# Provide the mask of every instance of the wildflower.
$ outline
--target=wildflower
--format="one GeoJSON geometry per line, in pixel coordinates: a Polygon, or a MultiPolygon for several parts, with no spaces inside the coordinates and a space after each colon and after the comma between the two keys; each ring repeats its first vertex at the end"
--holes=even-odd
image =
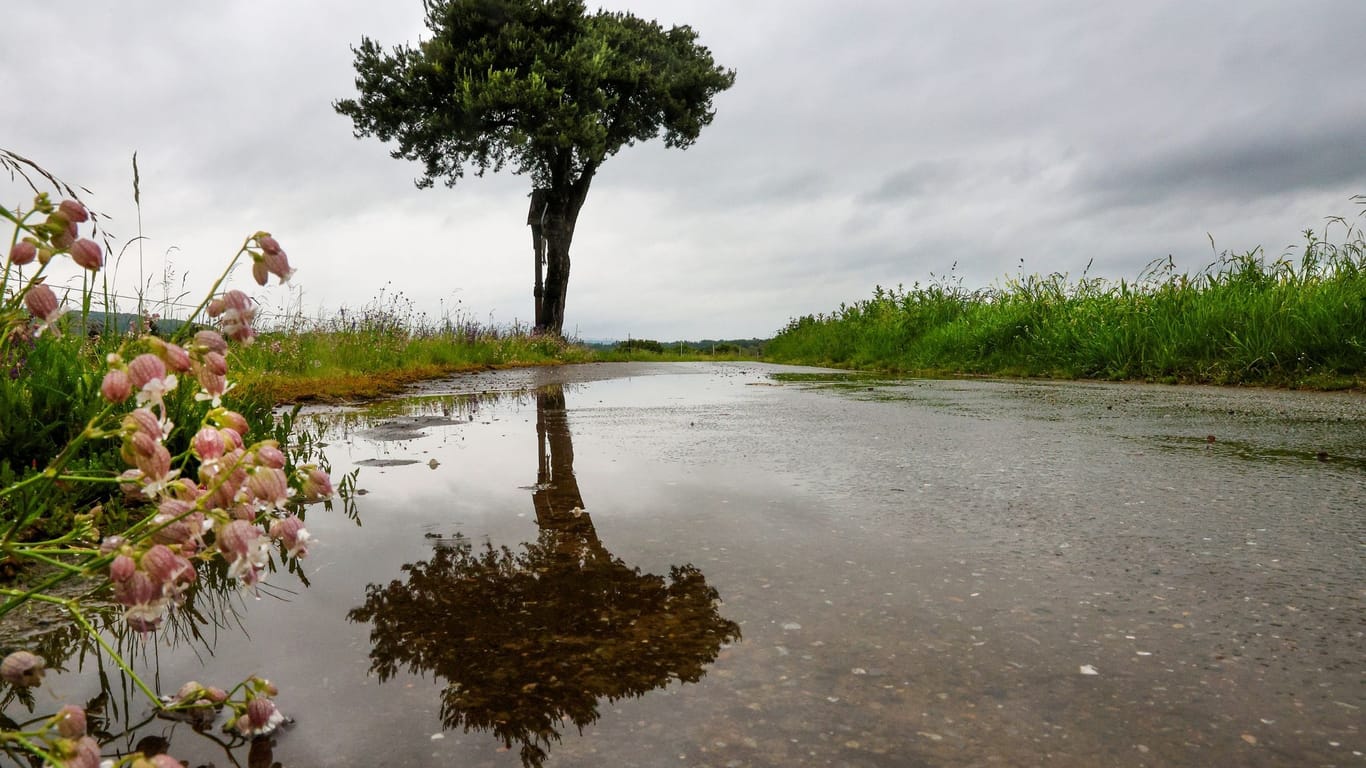
{"type": "Polygon", "coordinates": [[[85,238],[81,238],[70,245],[70,254],[73,261],[78,265],[90,271],[98,271],[103,264],[103,255],[100,246],[92,240],[85,238]]]}
{"type": "Polygon", "coordinates": [[[245,447],[243,439],[240,433],[235,429],[223,427],[219,429],[219,431],[224,440],[225,448],[229,450],[239,450],[245,447]]]}
{"type": "Polygon", "coordinates": [[[126,554],[120,554],[111,562],[110,569],[110,579],[114,582],[121,582],[129,580],[137,569],[136,563],[132,557],[126,554]]]}
{"type": "Polygon", "coordinates": [[[202,348],[205,350],[223,355],[227,353],[227,344],[219,333],[209,330],[204,330],[196,333],[194,339],[194,346],[202,348]]]}
{"type": "Polygon", "coordinates": [[[164,363],[157,355],[146,353],[136,357],[128,366],[128,375],[133,386],[138,389],[136,401],[138,405],[154,403],[164,410],[164,395],[176,388],[178,382],[174,374],[168,374],[164,363]]]}
{"type": "Polygon", "coordinates": [[[200,368],[197,374],[197,380],[202,388],[194,396],[195,401],[209,401],[212,407],[219,407],[222,403],[222,396],[234,386],[229,384],[225,376],[214,373],[209,367],[205,366],[200,368]]]}
{"type": "Polygon", "coordinates": [[[229,563],[228,577],[240,579],[244,585],[251,586],[258,582],[260,578],[259,572],[269,563],[268,542],[259,528],[244,520],[233,520],[225,525],[218,531],[217,546],[229,563]]]}
{"type": "Polygon", "coordinates": [[[27,239],[15,243],[11,249],[9,256],[10,262],[16,265],[21,266],[31,263],[37,256],[37,247],[32,241],[27,239]]]}
{"type": "Polygon", "coordinates": [[[224,455],[226,448],[223,433],[210,426],[204,426],[196,433],[191,442],[191,451],[203,462],[210,463],[219,460],[224,455]]]}
{"type": "Polygon", "coordinates": [[[220,377],[226,375],[227,369],[227,364],[225,356],[215,351],[209,351],[204,354],[203,363],[203,368],[220,377]]]}
{"type": "MultiPolygon", "coordinates": [[[[165,446],[158,442],[147,446],[147,434],[139,433],[132,439],[134,464],[142,473],[142,494],[150,499],[167,490],[169,483],[178,476],[179,470],[171,470],[171,456],[165,446]]],[[[125,441],[125,448],[130,444],[125,441]]]]}
{"type": "Polygon", "coordinates": [[[93,737],[86,735],[73,742],[63,745],[62,754],[63,760],[62,765],[66,768],[99,768],[102,764],[99,744],[93,737]]]}
{"type": "Polygon", "coordinates": [[[85,710],[78,706],[69,704],[62,707],[54,718],[58,732],[63,738],[72,739],[78,739],[86,734],[87,723],[85,710]]]}
{"type": "MultiPolygon", "coordinates": [[[[234,448],[225,452],[219,460],[214,462],[202,463],[199,469],[199,480],[211,494],[205,508],[219,508],[226,509],[238,503],[238,493],[247,479],[247,474],[242,464],[244,454],[240,448],[234,448]]],[[[223,430],[226,446],[226,435],[232,430],[223,430]]]]}
{"type": "Polygon", "coordinates": [[[269,533],[271,537],[284,543],[287,553],[292,556],[303,558],[307,556],[307,547],[314,539],[304,527],[303,522],[296,516],[291,515],[271,522],[269,533]]]}
{"type": "Polygon", "coordinates": [[[142,483],[143,473],[137,469],[125,470],[119,477],[120,483],[120,488],[128,500],[141,499],[142,495],[142,483]]]}
{"type": "Polygon", "coordinates": [[[128,579],[114,583],[114,599],[125,607],[125,619],[129,625],[137,631],[143,633],[157,630],[164,616],[169,600],[163,585],[159,584],[144,570],[137,570],[128,579]]]}
{"type": "Polygon", "coordinates": [[[258,507],[262,509],[282,509],[287,502],[292,492],[288,485],[287,477],[282,469],[265,466],[258,466],[249,471],[247,482],[247,486],[258,507]]]}
{"type": "Polygon", "coordinates": [[[68,199],[62,201],[58,207],[57,213],[68,222],[75,223],[83,223],[89,220],[89,216],[88,211],[84,205],[75,200],[68,199]]]}
{"type": "Polygon", "coordinates": [[[270,441],[264,441],[257,446],[255,454],[258,465],[277,469],[283,468],[286,462],[286,458],[283,452],[279,449],[278,444],[272,440],[270,441]]]}
{"type": "Polygon", "coordinates": [[[300,478],[300,488],[302,499],[307,502],[323,501],[331,498],[335,494],[329,475],[315,465],[306,465],[298,468],[298,474],[300,478]]]}
{"type": "Polygon", "coordinates": [[[258,246],[266,253],[283,253],[276,239],[266,233],[258,233],[256,237],[258,246]]]}
{"type": "Polygon", "coordinates": [[[207,310],[210,317],[219,318],[220,327],[223,334],[244,344],[250,344],[255,335],[251,325],[255,312],[251,299],[240,290],[230,290],[209,303],[207,310]]]}
{"type": "Polygon", "coordinates": [[[54,292],[45,284],[40,283],[30,288],[24,295],[25,306],[32,315],[41,322],[34,336],[38,335],[48,328],[53,328],[54,335],[59,333],[54,326],[64,312],[54,292]]]}
{"type": "Polygon", "coordinates": [[[137,408],[126,415],[122,421],[122,427],[125,434],[130,435],[142,432],[159,441],[170,435],[171,423],[160,420],[151,410],[145,408],[137,408]]]}
{"type": "Polygon", "coordinates": [[[53,234],[51,242],[54,247],[60,250],[68,249],[75,243],[78,237],[78,228],[74,222],[69,222],[60,217],[49,218],[50,230],[53,234]]]}
{"type": "Polygon", "coordinates": [[[253,276],[259,285],[265,286],[269,275],[273,274],[279,277],[280,283],[285,283],[296,271],[289,265],[287,256],[273,237],[258,232],[257,243],[263,251],[258,255],[253,252],[253,276]]]}
{"type": "Polygon", "coordinates": [[[196,578],[196,573],[192,564],[185,558],[179,555],[163,544],[155,544],[143,554],[141,565],[153,582],[161,587],[163,596],[170,597],[178,597],[185,587],[196,578]]]}
{"type": "Polygon", "coordinates": [[[239,413],[225,409],[217,408],[207,414],[208,421],[218,427],[231,429],[241,436],[248,434],[250,428],[246,418],[239,413]]]}
{"type": "Polygon", "coordinates": [[[127,372],[121,369],[112,369],[105,374],[100,388],[102,396],[111,403],[120,403],[124,401],[131,395],[132,385],[127,372]]]}
{"type": "Polygon", "coordinates": [[[152,534],[153,541],[157,543],[180,546],[185,553],[191,554],[204,546],[203,535],[206,531],[207,518],[202,512],[194,511],[194,504],[189,501],[172,498],[163,498],[158,507],[158,512],[152,519],[153,524],[159,526],[152,534]]]}
{"type": "Polygon", "coordinates": [[[45,661],[31,652],[21,650],[8,654],[0,664],[0,678],[17,687],[35,687],[41,683],[44,673],[45,661]]]}
{"type": "Polygon", "coordinates": [[[273,701],[268,698],[259,696],[248,701],[246,712],[235,721],[234,726],[243,736],[252,737],[272,733],[284,720],[284,716],[279,711],[273,701]]]}
{"type": "Polygon", "coordinates": [[[162,358],[171,369],[180,372],[190,371],[192,364],[191,357],[185,349],[173,343],[163,342],[157,345],[159,353],[162,358]]]}

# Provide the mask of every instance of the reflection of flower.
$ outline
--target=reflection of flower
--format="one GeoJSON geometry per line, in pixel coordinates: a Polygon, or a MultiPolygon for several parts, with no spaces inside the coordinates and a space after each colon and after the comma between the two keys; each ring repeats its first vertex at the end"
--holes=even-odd
{"type": "Polygon", "coordinates": [[[40,684],[44,674],[45,663],[43,659],[30,652],[21,650],[8,654],[0,664],[0,678],[14,686],[23,687],[32,687],[40,684]]]}

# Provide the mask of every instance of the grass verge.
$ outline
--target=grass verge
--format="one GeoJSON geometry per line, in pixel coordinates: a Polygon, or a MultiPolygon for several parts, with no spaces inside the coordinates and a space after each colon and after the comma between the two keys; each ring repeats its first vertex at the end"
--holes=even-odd
{"type": "Polygon", "coordinates": [[[1321,389],[1366,389],[1366,241],[1358,228],[1338,217],[1329,225],[1347,230],[1336,244],[1309,231],[1298,260],[1286,255],[1271,262],[1259,249],[1242,255],[1225,254],[1196,275],[1178,273],[1170,259],[1153,263],[1136,281],[1115,281],[1058,274],[1010,279],[1001,287],[970,291],[952,280],[889,290],[878,287],[872,297],[827,313],[794,318],[766,347],[768,360],[926,375],[983,375],[1152,381],[1178,383],[1245,384],[1321,389]]]}

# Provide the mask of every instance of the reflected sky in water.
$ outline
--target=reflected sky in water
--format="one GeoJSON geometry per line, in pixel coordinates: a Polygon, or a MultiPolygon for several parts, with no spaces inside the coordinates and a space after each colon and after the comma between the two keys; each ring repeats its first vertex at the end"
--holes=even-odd
{"type": "MultiPolygon", "coordinates": [[[[284,573],[269,579],[272,597],[218,596],[236,615],[171,648],[159,639],[138,656],[168,691],[190,678],[222,685],[258,672],[280,685],[280,707],[298,721],[267,744],[225,751],[181,724],[152,720],[126,735],[111,727],[110,750],[161,737],[193,765],[361,765],[561,766],[1250,765],[1350,764],[1366,747],[1360,734],[1363,564],[1366,408],[1359,396],[1028,382],[775,382],[767,365],[595,366],[477,374],[428,385],[415,396],[365,409],[320,410],[308,415],[338,473],[360,466],[357,520],[312,510],[307,523],[320,541],[305,564],[311,587],[284,573]]],[[[80,675],[73,656],[38,697],[84,700],[100,692],[89,659],[80,675]]]]}

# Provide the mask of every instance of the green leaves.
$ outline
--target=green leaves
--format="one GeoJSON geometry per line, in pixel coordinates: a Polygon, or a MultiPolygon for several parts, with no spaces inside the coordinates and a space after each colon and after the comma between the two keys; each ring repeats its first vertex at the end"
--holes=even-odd
{"type": "Polygon", "coordinates": [[[535,186],[562,189],[591,177],[599,164],[622,147],[663,135],[668,146],[688,147],[713,117],[712,97],[734,84],[734,73],[718,66],[689,26],[668,29],[626,13],[589,13],[579,0],[437,0],[427,3],[427,24],[433,36],[413,47],[399,46],[388,52],[366,37],[354,51],[359,98],[338,100],[333,107],[353,120],[357,137],[370,136],[397,143],[392,155],[424,163],[420,186],[430,186],[439,178],[452,187],[468,167],[479,175],[511,165],[514,172],[532,175],[535,186]]]}

